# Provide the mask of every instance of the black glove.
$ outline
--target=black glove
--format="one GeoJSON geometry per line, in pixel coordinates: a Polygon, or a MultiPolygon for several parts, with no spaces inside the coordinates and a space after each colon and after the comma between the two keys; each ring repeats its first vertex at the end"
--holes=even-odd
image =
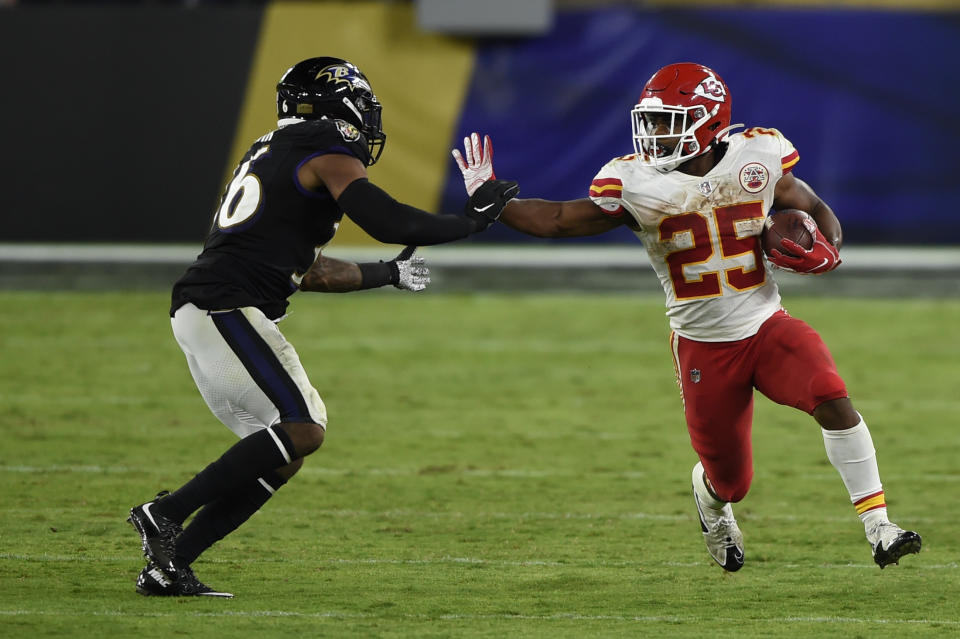
{"type": "Polygon", "coordinates": [[[517,196],[519,192],[519,187],[517,181],[498,179],[492,179],[486,181],[478,187],[468,201],[465,210],[466,216],[473,220],[477,226],[474,232],[483,231],[499,218],[503,209],[509,201],[517,196]]]}

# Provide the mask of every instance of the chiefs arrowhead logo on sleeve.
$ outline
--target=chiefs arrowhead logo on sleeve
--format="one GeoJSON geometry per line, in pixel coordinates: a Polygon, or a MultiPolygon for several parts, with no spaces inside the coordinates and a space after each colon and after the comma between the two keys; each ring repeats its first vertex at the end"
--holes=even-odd
{"type": "Polygon", "coordinates": [[[597,178],[592,181],[589,191],[589,197],[607,214],[613,216],[621,215],[624,211],[620,201],[622,196],[622,181],[617,178],[597,178]]]}

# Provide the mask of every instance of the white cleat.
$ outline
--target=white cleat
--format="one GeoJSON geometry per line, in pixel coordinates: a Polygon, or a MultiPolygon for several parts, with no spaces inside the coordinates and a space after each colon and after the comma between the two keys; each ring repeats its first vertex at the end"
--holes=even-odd
{"type": "MultiPolygon", "coordinates": [[[[734,572],[742,568],[744,561],[743,536],[733,515],[731,505],[728,503],[720,510],[710,508],[702,504],[695,487],[693,492],[701,527],[709,554],[722,567],[727,571],[734,572]]],[[[693,470],[693,483],[702,482],[703,470],[702,464],[698,463],[693,470]]]]}
{"type": "Polygon", "coordinates": [[[900,559],[906,554],[919,553],[922,542],[920,535],[912,531],[906,531],[890,521],[881,521],[872,527],[867,533],[867,539],[872,548],[874,560],[881,569],[890,564],[898,564],[900,559]]]}

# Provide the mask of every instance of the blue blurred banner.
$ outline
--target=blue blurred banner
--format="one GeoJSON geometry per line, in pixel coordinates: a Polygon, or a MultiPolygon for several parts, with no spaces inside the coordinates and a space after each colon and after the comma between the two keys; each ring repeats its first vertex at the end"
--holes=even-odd
{"type": "MultiPolygon", "coordinates": [[[[521,196],[559,200],[585,197],[592,177],[612,157],[633,153],[629,113],[646,81],[660,66],[679,61],[695,61],[711,67],[728,83],[733,101],[733,122],[779,129],[801,152],[794,174],[806,181],[838,212],[848,244],[960,243],[960,214],[952,208],[960,167],[960,83],[954,70],[960,62],[960,14],[837,10],[653,10],[621,7],[560,12],[549,35],[533,40],[487,41],[478,48],[475,69],[453,146],[472,131],[487,133],[494,139],[496,175],[521,181],[521,196]]],[[[456,210],[463,202],[463,183],[452,161],[441,210],[456,210]]],[[[497,224],[476,241],[510,241],[528,238],[497,224]]],[[[632,233],[624,229],[585,241],[632,242],[632,233]]]]}

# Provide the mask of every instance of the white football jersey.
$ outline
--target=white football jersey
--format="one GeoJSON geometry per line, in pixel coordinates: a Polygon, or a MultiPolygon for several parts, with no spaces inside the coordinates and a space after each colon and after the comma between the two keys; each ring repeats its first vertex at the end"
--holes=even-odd
{"type": "Polygon", "coordinates": [[[675,170],[664,174],[639,162],[634,155],[612,159],[600,170],[590,186],[590,198],[610,215],[630,214],[639,226],[636,233],[643,243],[666,294],[666,306],[671,328],[680,335],[697,341],[734,341],[754,335],[762,323],[781,307],[778,287],[765,266],[759,239],[765,217],[773,204],[775,184],[800,159],[792,144],[775,129],[755,127],[727,137],[728,151],[716,166],[703,177],[688,175],[675,170]]]}

